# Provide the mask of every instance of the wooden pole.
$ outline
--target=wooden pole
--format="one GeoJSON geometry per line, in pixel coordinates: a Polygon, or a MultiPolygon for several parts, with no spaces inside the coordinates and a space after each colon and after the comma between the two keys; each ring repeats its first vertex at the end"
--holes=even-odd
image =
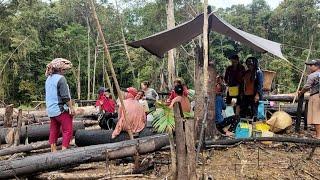
{"type": "Polygon", "coordinates": [[[131,69],[134,81],[135,80],[136,80],[134,68],[133,63],[132,63],[128,49],[128,48],[125,37],[123,28],[123,24],[121,16],[119,11],[118,8],[117,0],[115,0],[116,10],[117,10],[118,18],[120,23],[120,27],[122,38],[123,44],[125,49],[126,55],[128,59],[131,69]]]}
{"type": "MultiPolygon", "coordinates": [[[[298,86],[298,87],[296,91],[296,93],[297,95],[299,91],[302,83],[302,81],[305,75],[307,67],[305,63],[303,73],[302,72],[300,80],[298,86]]],[[[306,59],[305,62],[308,62],[309,60],[312,49],[313,41],[313,34],[311,37],[311,42],[310,42],[308,54],[306,59]]],[[[292,103],[294,104],[296,100],[297,96],[295,96],[293,101],[292,103]]]]}
{"type": "Polygon", "coordinates": [[[87,49],[88,47],[87,54],[87,100],[91,99],[90,98],[90,62],[91,64],[90,59],[90,32],[89,17],[86,18],[87,26],[87,49]]]}
{"type": "Polygon", "coordinates": [[[92,99],[95,99],[95,92],[94,94],[95,90],[96,74],[96,66],[97,62],[98,50],[98,45],[99,35],[97,35],[96,44],[94,54],[94,66],[93,75],[92,90],[92,99]]]}
{"type": "MultiPolygon", "coordinates": [[[[123,101],[123,96],[122,96],[120,88],[113,65],[110,53],[103,33],[102,30],[95,8],[93,0],[89,0],[92,12],[94,19],[95,20],[99,35],[104,46],[105,55],[107,56],[108,64],[111,71],[111,74],[113,78],[116,88],[118,96],[120,100],[121,106],[122,106],[124,111],[125,121],[127,120],[127,116],[125,108],[123,101]]],[[[133,135],[132,132],[129,131],[128,133],[130,137],[130,139],[133,139],[133,135]]]]}

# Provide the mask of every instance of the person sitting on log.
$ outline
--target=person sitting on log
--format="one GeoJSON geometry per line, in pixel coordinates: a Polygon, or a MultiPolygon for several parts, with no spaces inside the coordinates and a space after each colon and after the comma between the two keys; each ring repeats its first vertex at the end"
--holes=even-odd
{"type": "MultiPolygon", "coordinates": [[[[225,118],[224,118],[221,111],[226,109],[226,105],[225,103],[222,94],[223,96],[222,88],[216,88],[216,92],[215,109],[215,116],[216,126],[219,131],[223,134],[224,134],[228,136],[232,136],[233,135],[237,125],[239,122],[239,118],[234,117],[236,116],[232,116],[225,118]],[[229,126],[231,127],[228,127],[229,126]]],[[[218,78],[220,77],[217,77],[217,85],[218,83],[218,78]]],[[[220,86],[215,86],[218,87],[220,86]]]]}
{"type": "MultiPolygon", "coordinates": [[[[184,96],[188,97],[188,90],[187,86],[182,83],[182,79],[178,78],[176,79],[175,79],[174,83],[174,87],[176,87],[178,85],[182,85],[183,87],[183,96],[184,96]]],[[[178,96],[176,93],[174,89],[170,92],[169,97],[166,101],[167,104],[170,105],[173,99],[178,96]]]]}
{"type": "Polygon", "coordinates": [[[320,59],[316,59],[306,63],[306,65],[308,65],[311,72],[312,73],[308,75],[307,81],[302,90],[300,91],[299,92],[299,96],[303,95],[305,92],[310,91],[310,95],[308,105],[308,112],[307,116],[308,124],[311,124],[315,126],[316,134],[314,138],[320,139],[320,88],[320,59]]]}
{"type": "Polygon", "coordinates": [[[114,138],[119,135],[121,131],[125,131],[129,133],[129,135],[133,137],[133,133],[137,133],[144,129],[144,128],[146,124],[146,116],[145,111],[142,105],[136,100],[135,99],[136,94],[137,96],[137,91],[135,88],[131,87],[127,88],[127,92],[121,92],[124,97],[123,103],[124,105],[124,109],[121,104],[119,104],[118,115],[118,121],[116,126],[112,134],[112,138],[114,138]]]}
{"type": "Polygon", "coordinates": [[[96,107],[98,107],[100,112],[109,113],[114,113],[115,111],[115,102],[112,98],[110,92],[110,90],[106,88],[102,87],[100,87],[98,91],[98,98],[96,102],[96,107]]]}
{"type": "Polygon", "coordinates": [[[50,119],[50,131],[49,142],[51,146],[51,152],[55,152],[57,140],[59,136],[60,130],[61,126],[63,139],[62,142],[62,150],[67,149],[70,143],[70,141],[73,135],[73,125],[72,120],[75,113],[74,106],[73,108],[69,87],[66,79],[64,76],[65,71],[71,68],[72,66],[71,62],[65,59],[61,58],[56,58],[50,62],[47,66],[45,74],[47,78],[45,84],[45,88],[46,96],[45,94],[46,106],[46,110],[48,115],[50,119]]]}
{"type": "Polygon", "coordinates": [[[249,116],[250,118],[257,117],[257,113],[258,109],[259,101],[262,100],[263,92],[262,90],[263,86],[263,73],[260,69],[259,67],[258,60],[254,57],[248,57],[246,61],[247,70],[244,75],[243,78],[243,90],[242,94],[243,94],[241,101],[240,108],[240,116],[245,118],[249,116]]]}
{"type": "Polygon", "coordinates": [[[177,95],[171,102],[170,106],[169,107],[173,109],[173,107],[176,102],[180,102],[181,104],[182,109],[183,113],[186,112],[190,112],[191,110],[191,105],[189,100],[188,97],[183,95],[184,91],[184,89],[182,85],[179,85],[175,86],[174,90],[177,95]]]}
{"type": "Polygon", "coordinates": [[[141,83],[141,88],[144,92],[145,97],[143,98],[147,100],[149,108],[151,108],[155,107],[155,103],[159,98],[159,97],[156,91],[152,88],[150,88],[150,83],[149,81],[145,81],[141,83]]]}
{"type": "Polygon", "coordinates": [[[112,98],[110,92],[110,90],[103,87],[100,87],[98,91],[98,98],[96,102],[96,107],[98,107],[100,112],[98,118],[99,126],[103,129],[109,130],[114,128],[116,124],[117,114],[115,111],[115,102],[112,98]]]}
{"type": "Polygon", "coordinates": [[[139,90],[135,98],[137,100],[138,100],[139,103],[143,106],[146,113],[150,112],[149,111],[149,109],[148,102],[145,100],[144,95],[144,91],[140,90],[140,92],[139,90]]]}

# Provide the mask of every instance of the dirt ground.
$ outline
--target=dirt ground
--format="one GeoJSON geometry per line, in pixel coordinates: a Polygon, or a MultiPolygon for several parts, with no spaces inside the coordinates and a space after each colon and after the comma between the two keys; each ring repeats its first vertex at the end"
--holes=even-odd
{"type": "MultiPolygon", "coordinates": [[[[197,166],[197,173],[200,180],[203,175],[207,178],[210,177],[213,179],[287,179],[320,179],[320,148],[316,149],[311,160],[307,160],[312,148],[308,146],[296,144],[284,143],[275,143],[267,145],[259,143],[246,143],[234,147],[224,148],[217,148],[204,151],[201,155],[201,161],[197,166]]],[[[134,165],[130,162],[118,161],[110,161],[108,167],[105,162],[101,162],[85,164],[76,167],[58,171],[45,173],[35,176],[39,179],[127,179],[166,179],[170,172],[170,155],[169,150],[167,150],[139,157],[140,160],[146,164],[150,165],[149,169],[140,174],[134,175],[131,173],[134,165]],[[146,163],[151,160],[154,163],[146,163]]]]}

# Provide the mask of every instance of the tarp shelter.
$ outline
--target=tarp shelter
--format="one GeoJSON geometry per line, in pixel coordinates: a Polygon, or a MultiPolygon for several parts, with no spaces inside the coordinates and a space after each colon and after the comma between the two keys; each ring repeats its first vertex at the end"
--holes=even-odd
{"type": "MultiPolygon", "coordinates": [[[[189,21],[179,25],[172,29],[163,31],[148,37],[144,39],[132,42],[127,45],[137,48],[142,47],[154,55],[160,58],[163,58],[165,53],[171,49],[172,49],[190,41],[194,38],[203,33],[203,26],[204,18],[203,14],[201,14],[189,21]]],[[[225,21],[213,13],[211,13],[208,18],[209,22],[209,27],[214,31],[224,35],[251,48],[256,51],[264,53],[268,52],[282,59],[285,59],[281,51],[281,44],[268,40],[246,32],[236,28],[225,21]]]]}

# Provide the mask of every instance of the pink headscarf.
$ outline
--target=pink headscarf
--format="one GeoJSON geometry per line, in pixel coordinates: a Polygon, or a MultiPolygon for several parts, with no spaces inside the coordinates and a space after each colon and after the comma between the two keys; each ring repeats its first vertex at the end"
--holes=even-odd
{"type": "Polygon", "coordinates": [[[62,70],[66,70],[71,68],[72,67],[72,63],[68,60],[63,58],[57,58],[53,60],[47,65],[47,66],[45,74],[46,76],[50,76],[51,75],[56,71],[60,72],[62,70]]]}

